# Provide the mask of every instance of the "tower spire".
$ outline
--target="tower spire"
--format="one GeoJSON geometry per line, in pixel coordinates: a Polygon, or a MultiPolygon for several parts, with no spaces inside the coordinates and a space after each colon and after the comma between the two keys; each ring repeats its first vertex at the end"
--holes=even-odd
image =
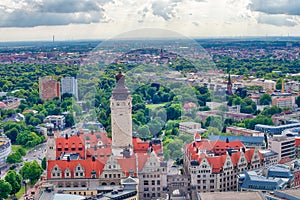
{"type": "Polygon", "coordinates": [[[232,94],[232,83],[230,73],[229,71],[227,86],[227,94],[231,96],[232,96],[233,92],[232,94]]]}

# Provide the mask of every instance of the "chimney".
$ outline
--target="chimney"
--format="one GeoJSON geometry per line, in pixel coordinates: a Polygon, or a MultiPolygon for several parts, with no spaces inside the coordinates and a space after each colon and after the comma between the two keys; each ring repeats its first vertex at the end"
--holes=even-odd
{"type": "Polygon", "coordinates": [[[243,146],[242,151],[244,154],[245,152],[245,148],[243,146]]]}
{"type": "Polygon", "coordinates": [[[96,158],[95,160],[95,156],[92,156],[92,162],[95,162],[96,158]]]}
{"type": "Polygon", "coordinates": [[[152,141],[149,142],[149,147],[152,147],[152,141]]]}
{"type": "Polygon", "coordinates": [[[70,162],[70,156],[67,157],[67,162],[70,162]]]}
{"type": "Polygon", "coordinates": [[[65,135],[65,139],[68,139],[68,134],[66,133],[65,135]]]}

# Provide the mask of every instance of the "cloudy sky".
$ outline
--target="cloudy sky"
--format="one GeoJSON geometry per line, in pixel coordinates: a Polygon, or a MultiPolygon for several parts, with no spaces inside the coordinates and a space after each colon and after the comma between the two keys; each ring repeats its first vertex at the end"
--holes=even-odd
{"type": "Polygon", "coordinates": [[[300,0],[0,0],[0,42],[6,41],[35,40],[51,40],[54,34],[56,40],[97,39],[105,39],[112,38],[119,34],[130,31],[142,28],[154,28],[171,30],[188,37],[261,36],[288,36],[300,36],[300,0]]]}

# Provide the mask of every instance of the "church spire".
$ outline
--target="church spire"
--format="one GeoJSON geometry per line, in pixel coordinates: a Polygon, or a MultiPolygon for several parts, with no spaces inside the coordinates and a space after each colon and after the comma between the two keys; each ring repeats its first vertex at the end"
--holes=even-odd
{"type": "Polygon", "coordinates": [[[229,71],[227,86],[227,94],[231,96],[232,96],[233,92],[232,94],[232,83],[230,73],[229,71]]]}

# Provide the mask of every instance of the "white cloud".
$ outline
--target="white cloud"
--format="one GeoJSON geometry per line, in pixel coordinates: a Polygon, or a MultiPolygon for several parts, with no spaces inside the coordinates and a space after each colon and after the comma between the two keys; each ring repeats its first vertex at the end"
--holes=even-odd
{"type": "MultiPolygon", "coordinates": [[[[293,2],[290,0],[270,0],[266,1],[248,0],[142,0],[6,0],[0,2],[0,41],[19,39],[46,39],[55,34],[57,39],[76,39],[99,38],[109,38],[120,33],[141,28],[155,28],[171,30],[190,37],[235,36],[275,35],[288,33],[298,35],[300,34],[299,26],[300,18],[293,11],[280,4],[286,11],[277,10],[275,15],[274,13],[280,2],[293,2]],[[268,2],[276,2],[277,7],[268,2]],[[289,14],[280,14],[282,12],[289,14]]],[[[295,9],[300,4],[294,1],[295,9]]]]}

